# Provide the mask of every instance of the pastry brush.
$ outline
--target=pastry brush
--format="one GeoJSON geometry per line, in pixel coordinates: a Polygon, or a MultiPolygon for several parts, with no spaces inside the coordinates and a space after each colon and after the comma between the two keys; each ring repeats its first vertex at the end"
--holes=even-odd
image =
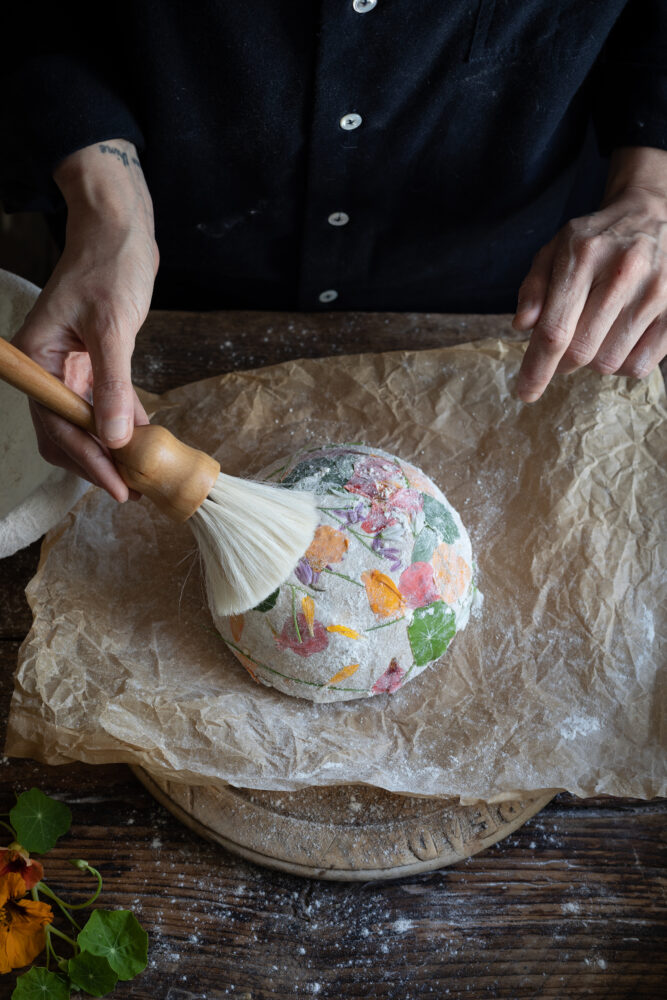
{"type": "MultiPolygon", "coordinates": [[[[209,604],[221,616],[241,613],[258,605],[286,580],[311,543],[318,523],[315,495],[274,484],[243,479],[222,473],[218,461],[201,451],[184,444],[161,425],[136,426],[129,444],[110,452],[120,474],[128,486],[151,499],[173,522],[187,522],[196,537],[204,564],[209,604]]],[[[96,432],[93,408],[85,400],[16,347],[0,338],[0,377],[58,415],[95,436],[96,432]]]]}

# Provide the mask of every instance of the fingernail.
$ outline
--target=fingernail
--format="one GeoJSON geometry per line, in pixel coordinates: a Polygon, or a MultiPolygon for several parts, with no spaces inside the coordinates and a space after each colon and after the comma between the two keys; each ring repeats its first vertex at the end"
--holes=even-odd
{"type": "Polygon", "coordinates": [[[112,418],[105,422],[104,427],[104,436],[107,443],[111,445],[113,442],[122,440],[126,435],[129,428],[129,422],[127,418],[123,417],[121,418],[112,418]]]}

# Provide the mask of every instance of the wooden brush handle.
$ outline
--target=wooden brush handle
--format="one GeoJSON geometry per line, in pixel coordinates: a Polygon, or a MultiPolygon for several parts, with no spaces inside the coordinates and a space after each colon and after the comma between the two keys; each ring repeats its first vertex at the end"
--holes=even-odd
{"type": "Polygon", "coordinates": [[[60,416],[92,434],[96,433],[94,414],[93,408],[85,400],[33,360],[10,343],[0,337],[0,377],[5,381],[60,416]]]}
{"type": "MultiPolygon", "coordinates": [[[[137,426],[129,443],[112,452],[118,471],[128,486],[149,497],[168,517],[177,522],[184,522],[197,510],[212,488],[220,471],[219,463],[205,453],[186,445],[160,425],[137,426]]],[[[0,337],[0,378],[65,419],[94,435],[96,431],[93,408],[75,392],[17,348],[0,337]]]]}

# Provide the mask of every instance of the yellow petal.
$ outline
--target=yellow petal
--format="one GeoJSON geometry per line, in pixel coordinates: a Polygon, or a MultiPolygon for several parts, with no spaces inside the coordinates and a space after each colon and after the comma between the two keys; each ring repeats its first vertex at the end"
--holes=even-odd
{"type": "Polygon", "coordinates": [[[363,637],[356,631],[348,627],[341,625],[329,625],[325,629],[330,632],[339,633],[353,639],[359,639],[363,637]]]}
{"type": "Polygon", "coordinates": [[[374,570],[370,572],[364,572],[361,578],[365,585],[368,599],[371,609],[376,615],[385,618],[391,617],[398,613],[403,612],[406,608],[405,600],[392,579],[378,570],[374,570]]]}
{"type": "Polygon", "coordinates": [[[327,683],[329,684],[333,684],[354,674],[359,667],[359,663],[355,664],[351,664],[344,667],[335,674],[327,683]]]}
{"type": "Polygon", "coordinates": [[[302,598],[302,609],[311,637],[314,636],[313,626],[315,613],[315,605],[313,600],[309,595],[302,598]]]}

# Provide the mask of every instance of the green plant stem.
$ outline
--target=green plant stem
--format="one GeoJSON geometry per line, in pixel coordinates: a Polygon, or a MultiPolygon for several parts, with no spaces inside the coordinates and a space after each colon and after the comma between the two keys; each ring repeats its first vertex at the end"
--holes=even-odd
{"type": "Polygon", "coordinates": [[[76,941],[56,928],[50,925],[49,928],[49,933],[54,934],[59,937],[66,941],[74,948],[76,952],[79,948],[76,941]]]}
{"type": "Polygon", "coordinates": [[[46,949],[46,967],[49,971],[50,963],[50,957],[53,956],[57,966],[61,960],[61,958],[56,952],[51,941],[51,928],[47,926],[45,929],[46,949]]]}
{"type": "MultiPolygon", "coordinates": [[[[16,839],[16,834],[13,828],[8,824],[3,821],[0,821],[0,825],[4,826],[4,827],[12,833],[13,838],[14,842],[17,838],[16,839]]],[[[8,814],[3,814],[6,815],[10,815],[8,814]]]]}
{"type": "Polygon", "coordinates": [[[45,894],[58,903],[61,907],[65,907],[69,910],[76,910],[83,909],[92,905],[98,897],[102,889],[102,878],[98,870],[88,865],[85,869],[90,872],[96,877],[98,884],[94,894],[87,900],[78,904],[71,904],[61,899],[43,882],[38,883],[37,888],[41,889],[45,894]]]}
{"type": "Polygon", "coordinates": [[[405,619],[405,615],[399,618],[393,619],[390,621],[374,626],[370,627],[363,631],[371,631],[386,627],[394,624],[400,621],[405,619]]]}
{"type": "Polygon", "coordinates": [[[351,583],[358,586],[362,589],[365,589],[364,585],[344,574],[328,569],[325,567],[322,571],[342,578],[351,583]]]}
{"type": "MultiPolygon", "coordinates": [[[[58,898],[55,894],[48,892],[44,893],[50,896],[58,906],[64,915],[79,932],[81,927],[68,911],[66,903],[58,898]]],[[[43,887],[44,883],[40,883],[43,887]]]]}
{"type": "Polygon", "coordinates": [[[292,592],[292,604],[293,620],[297,638],[299,643],[303,642],[299,628],[298,623],[297,617],[296,602],[296,595],[294,586],[290,585],[292,592]]]}

